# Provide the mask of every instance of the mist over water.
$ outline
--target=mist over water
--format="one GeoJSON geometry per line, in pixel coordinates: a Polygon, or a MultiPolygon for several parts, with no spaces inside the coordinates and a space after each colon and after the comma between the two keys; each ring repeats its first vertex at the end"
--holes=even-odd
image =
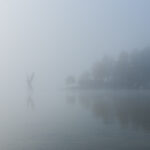
{"type": "Polygon", "coordinates": [[[149,110],[149,97],[150,99],[149,91],[126,90],[116,91],[108,90],[110,91],[100,90],[90,90],[86,91],[73,91],[67,92],[61,91],[45,93],[46,92],[40,92],[32,97],[34,102],[34,108],[32,105],[28,105],[28,97],[24,97],[24,99],[20,97],[11,99],[9,98],[1,100],[1,123],[0,127],[1,131],[1,148],[4,149],[50,149],[48,148],[57,149],[61,149],[62,147],[66,149],[97,149],[101,148],[106,149],[120,149],[127,147],[130,149],[140,149],[149,147],[150,129],[149,110]]]}
{"type": "Polygon", "coordinates": [[[139,0],[127,0],[123,1],[117,0],[96,0],[92,1],[84,0],[16,0],[0,0],[0,18],[1,22],[0,27],[0,150],[57,150],[85,150],[110,150],[130,149],[133,150],[150,149],[150,121],[149,117],[150,105],[150,70],[150,50],[149,46],[150,32],[149,10],[150,2],[139,0]]]}

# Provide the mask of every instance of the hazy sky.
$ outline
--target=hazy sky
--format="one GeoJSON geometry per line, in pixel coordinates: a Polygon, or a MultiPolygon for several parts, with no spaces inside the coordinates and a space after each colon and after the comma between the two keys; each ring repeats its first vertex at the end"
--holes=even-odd
{"type": "Polygon", "coordinates": [[[18,87],[26,82],[26,73],[29,73],[33,71],[36,73],[36,79],[41,87],[45,85],[53,85],[56,80],[61,81],[66,76],[72,74],[78,74],[78,73],[88,69],[92,63],[99,59],[102,55],[110,53],[111,54],[116,54],[122,50],[131,50],[135,48],[142,48],[150,45],[149,41],[150,37],[150,0],[0,0],[0,61],[1,81],[2,85],[9,85],[13,83],[15,85],[16,80],[22,81],[18,85],[18,87]]]}

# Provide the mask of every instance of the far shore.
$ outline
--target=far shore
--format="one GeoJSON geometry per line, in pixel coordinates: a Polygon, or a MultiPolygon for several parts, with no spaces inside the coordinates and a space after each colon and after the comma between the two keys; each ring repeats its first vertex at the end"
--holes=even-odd
{"type": "Polygon", "coordinates": [[[84,90],[109,90],[113,91],[128,90],[141,91],[142,89],[142,91],[146,90],[150,90],[150,88],[123,88],[113,87],[115,88],[111,87],[110,88],[108,87],[109,88],[97,87],[99,88],[95,87],[83,87],[77,86],[73,86],[71,87],[65,87],[64,90],[77,90],[75,91],[84,90]]]}

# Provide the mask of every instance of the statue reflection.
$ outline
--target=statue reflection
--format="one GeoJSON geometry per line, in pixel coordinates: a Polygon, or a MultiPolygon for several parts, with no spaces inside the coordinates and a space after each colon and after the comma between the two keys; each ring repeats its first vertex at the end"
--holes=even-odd
{"type": "Polygon", "coordinates": [[[27,81],[26,79],[27,83],[27,89],[28,93],[27,102],[27,107],[31,107],[33,110],[35,106],[33,98],[33,93],[34,91],[33,86],[33,82],[35,75],[33,72],[30,76],[27,76],[27,81]]]}

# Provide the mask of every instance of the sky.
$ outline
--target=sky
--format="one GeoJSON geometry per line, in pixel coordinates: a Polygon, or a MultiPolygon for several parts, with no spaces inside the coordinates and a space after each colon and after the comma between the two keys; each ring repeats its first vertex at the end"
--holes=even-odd
{"type": "Polygon", "coordinates": [[[112,56],[116,55],[121,51],[130,51],[134,49],[141,49],[150,45],[149,41],[150,37],[150,1],[148,0],[0,0],[0,60],[1,84],[0,88],[12,90],[14,85],[14,90],[25,87],[27,74],[35,73],[36,86],[44,90],[48,89],[49,86],[53,87],[59,84],[63,85],[65,77],[69,75],[73,75],[77,76],[91,67],[93,63],[101,59],[102,56],[108,54],[112,56]]]}

